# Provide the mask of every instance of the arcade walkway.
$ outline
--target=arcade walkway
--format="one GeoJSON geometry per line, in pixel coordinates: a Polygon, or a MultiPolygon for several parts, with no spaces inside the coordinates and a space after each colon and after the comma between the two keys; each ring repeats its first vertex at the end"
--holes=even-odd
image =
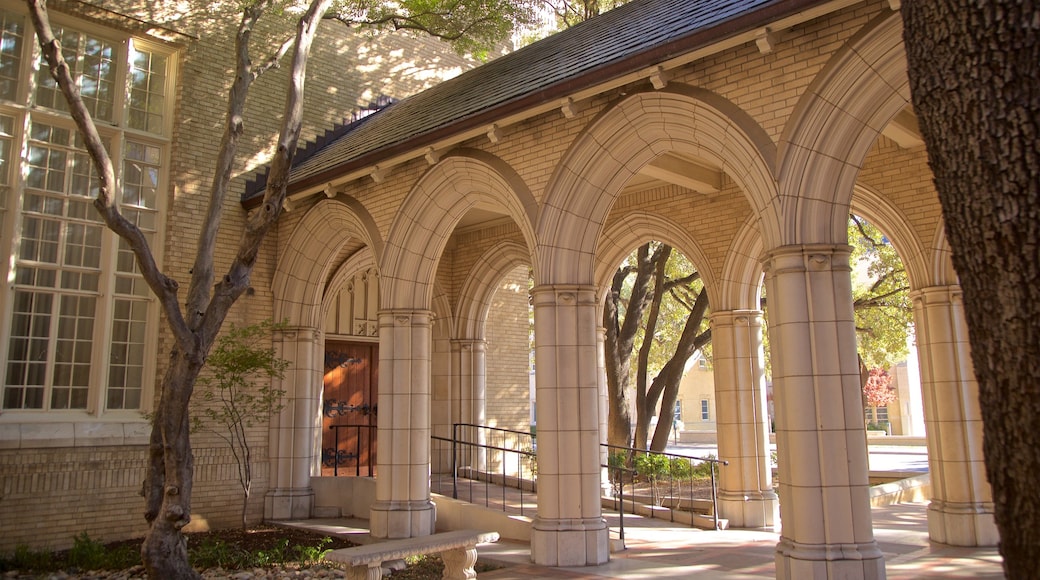
{"type": "MultiPolygon", "coordinates": [[[[675,526],[665,521],[625,516],[626,550],[612,553],[610,563],[592,568],[551,568],[530,564],[529,545],[505,541],[478,547],[480,560],[502,563],[504,568],[479,574],[479,578],[490,580],[527,580],[537,578],[554,578],[584,580],[653,578],[657,580],[686,578],[739,580],[743,579],[774,578],[774,551],[779,533],[743,530],[709,531],[675,526]]],[[[874,532],[885,557],[888,580],[906,580],[928,578],[1004,578],[997,548],[957,548],[929,543],[925,503],[905,503],[872,509],[874,532]]],[[[364,520],[310,520],[283,524],[310,528],[360,541],[367,532],[364,520]]],[[[606,513],[608,523],[616,527],[616,514],[606,513]]]]}

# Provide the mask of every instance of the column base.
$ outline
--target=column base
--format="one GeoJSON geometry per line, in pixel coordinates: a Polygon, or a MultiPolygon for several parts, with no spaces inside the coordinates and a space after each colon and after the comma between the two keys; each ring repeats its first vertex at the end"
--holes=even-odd
{"type": "Polygon", "coordinates": [[[860,544],[799,544],[782,537],[777,546],[775,561],[776,579],[781,580],[799,580],[840,578],[852,580],[884,580],[886,576],[884,560],[876,541],[860,544]]]}
{"type": "Polygon", "coordinates": [[[432,534],[435,530],[436,516],[436,507],[430,500],[405,502],[399,501],[378,501],[373,504],[370,510],[370,533],[372,537],[385,539],[418,537],[432,534]]]}
{"type": "Polygon", "coordinates": [[[772,491],[724,492],[720,491],[718,497],[718,505],[721,518],[728,520],[730,528],[757,529],[761,528],[776,529],[780,522],[779,513],[779,503],[777,495],[772,491]]]}
{"type": "Polygon", "coordinates": [[[1000,539],[994,516],[994,507],[992,503],[984,502],[967,503],[947,502],[932,499],[927,510],[929,539],[935,542],[954,546],[973,547],[990,547],[998,545],[1000,539]]]}
{"type": "Polygon", "coordinates": [[[532,525],[530,544],[532,561],[538,565],[549,566],[594,566],[609,562],[609,530],[604,519],[600,518],[572,519],[548,519],[536,518],[532,525]]]}
{"type": "Polygon", "coordinates": [[[310,519],[314,502],[314,492],[312,488],[291,488],[275,489],[268,492],[265,497],[264,518],[268,520],[310,519]]]}

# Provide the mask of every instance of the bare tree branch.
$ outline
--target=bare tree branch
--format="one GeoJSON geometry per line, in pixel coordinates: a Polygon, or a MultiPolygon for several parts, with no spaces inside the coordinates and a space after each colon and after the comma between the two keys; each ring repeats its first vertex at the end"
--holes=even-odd
{"type": "Polygon", "coordinates": [[[94,206],[110,229],[128,243],[144,279],[159,300],[176,339],[182,348],[188,348],[193,340],[180,310],[177,298],[178,283],[159,270],[146,237],[137,226],[128,220],[119,212],[113,192],[116,184],[114,166],[94,123],[83,101],[67,64],[62,55],[60,44],[55,38],[49,23],[49,18],[44,0],[26,0],[43,55],[54,78],[68,103],[70,112],[82,136],[88,153],[98,173],[99,183],[97,196],[94,201],[94,206]]]}

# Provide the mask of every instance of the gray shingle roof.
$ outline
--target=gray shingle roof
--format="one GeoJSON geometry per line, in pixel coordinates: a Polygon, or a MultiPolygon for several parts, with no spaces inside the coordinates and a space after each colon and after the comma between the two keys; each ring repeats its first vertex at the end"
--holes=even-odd
{"type": "Polygon", "coordinates": [[[333,179],[337,174],[375,164],[378,160],[409,150],[419,149],[447,136],[489,123],[513,112],[562,98],[577,91],[749,30],[824,2],[817,0],[635,0],[605,14],[506,55],[385,108],[296,163],[290,185],[290,193],[333,179]]]}

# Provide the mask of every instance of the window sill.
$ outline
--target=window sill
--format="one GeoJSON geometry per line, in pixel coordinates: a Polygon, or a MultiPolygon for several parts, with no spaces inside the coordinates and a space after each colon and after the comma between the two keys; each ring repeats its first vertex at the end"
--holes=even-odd
{"type": "Polygon", "coordinates": [[[71,420],[67,418],[62,419],[38,416],[30,417],[19,414],[6,413],[0,419],[0,450],[47,448],[147,445],[151,429],[149,422],[137,415],[136,418],[109,418],[104,420],[81,418],[71,420]]]}

